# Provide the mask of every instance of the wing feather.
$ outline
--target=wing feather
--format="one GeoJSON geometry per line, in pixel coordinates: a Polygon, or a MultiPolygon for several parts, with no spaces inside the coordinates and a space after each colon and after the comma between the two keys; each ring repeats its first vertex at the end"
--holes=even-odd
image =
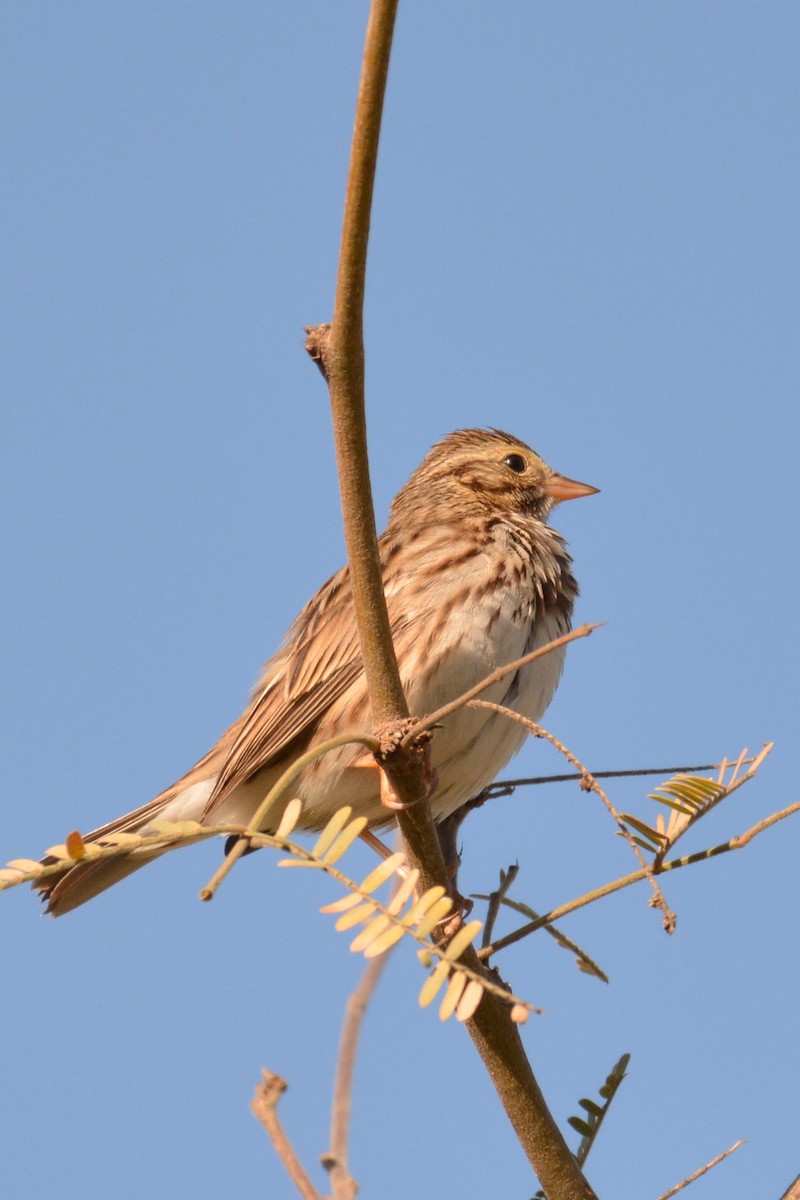
{"type": "Polygon", "coordinates": [[[330,579],[301,613],[290,630],[283,648],[266,666],[249,706],[231,729],[232,737],[205,812],[206,819],[237,786],[265,768],[275,764],[300,741],[307,742],[312,738],[321,720],[335,702],[349,689],[363,671],[347,570],[343,569],[330,579]]]}

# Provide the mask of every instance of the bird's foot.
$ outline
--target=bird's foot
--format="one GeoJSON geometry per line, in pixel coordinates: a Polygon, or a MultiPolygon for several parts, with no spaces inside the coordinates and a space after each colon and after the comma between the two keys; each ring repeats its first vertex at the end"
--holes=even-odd
{"type": "Polygon", "coordinates": [[[382,772],[380,794],[381,804],[391,811],[402,811],[412,807],[431,795],[437,785],[438,779],[430,759],[429,746],[431,735],[429,731],[424,731],[412,740],[409,746],[404,745],[406,739],[413,731],[418,719],[413,717],[380,725],[375,732],[381,744],[375,759],[382,772]],[[421,760],[423,788],[412,800],[403,800],[398,796],[394,781],[416,784],[418,779],[416,775],[417,764],[416,760],[421,760]]]}

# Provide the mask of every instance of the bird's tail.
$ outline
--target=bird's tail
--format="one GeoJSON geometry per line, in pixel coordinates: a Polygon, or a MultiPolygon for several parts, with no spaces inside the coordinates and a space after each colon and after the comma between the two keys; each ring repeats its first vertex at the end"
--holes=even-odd
{"type": "MultiPolygon", "coordinates": [[[[187,836],[185,840],[161,845],[134,846],[111,857],[87,862],[66,862],[62,870],[48,875],[35,885],[46,905],[46,912],[53,916],[63,915],[86,902],[176,846],[188,845],[199,839],[187,836]]],[[[117,834],[146,834],[148,825],[155,819],[180,819],[183,815],[200,819],[203,805],[196,802],[207,797],[213,785],[213,778],[189,808],[199,807],[197,812],[174,813],[176,805],[170,802],[181,799],[181,792],[174,786],[141,807],[84,836],[84,843],[92,845],[113,844],[117,834]]],[[[42,865],[52,865],[60,860],[51,857],[41,859],[42,865]]]]}

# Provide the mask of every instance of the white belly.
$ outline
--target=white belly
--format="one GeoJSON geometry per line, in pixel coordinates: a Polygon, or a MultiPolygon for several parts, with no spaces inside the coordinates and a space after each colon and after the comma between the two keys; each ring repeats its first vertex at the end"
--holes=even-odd
{"type": "MultiPolygon", "coordinates": [[[[442,820],[492,782],[524,743],[529,733],[522,724],[506,716],[485,709],[466,707],[446,718],[434,735],[431,751],[439,782],[432,799],[435,820],[442,820]]],[[[554,616],[538,622],[535,636],[531,638],[529,628],[507,619],[502,621],[503,629],[494,627],[491,648],[482,644],[479,638],[463,644],[461,660],[455,664],[456,686],[448,688],[449,695],[418,697],[428,702],[419,706],[412,702],[412,712],[428,712],[474,685],[496,668],[546,644],[567,631],[567,622],[554,616]]],[[[514,675],[507,676],[481,693],[479,699],[503,705],[535,722],[541,718],[554,695],[563,667],[565,648],[559,648],[530,664],[514,675]]]]}

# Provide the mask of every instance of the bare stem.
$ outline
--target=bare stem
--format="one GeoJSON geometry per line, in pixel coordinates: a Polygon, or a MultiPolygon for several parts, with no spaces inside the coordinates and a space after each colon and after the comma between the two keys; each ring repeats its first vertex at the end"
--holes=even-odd
{"type": "Polygon", "coordinates": [[[729,1149],[717,1156],[705,1165],[698,1169],[679,1183],[660,1196],[657,1200],[668,1200],[697,1179],[719,1164],[744,1144],[744,1139],[740,1139],[732,1145],[729,1149]]]}
{"type": "MultiPolygon", "coordinates": [[[[579,782],[584,778],[580,772],[573,772],[543,776],[501,780],[486,787],[486,800],[510,795],[518,788],[526,786],[535,786],[563,782],[579,782]]],[[[592,771],[594,779],[608,779],[670,775],[680,773],[687,774],[713,770],[718,771],[722,764],[703,764],[668,766],[657,768],[649,768],[618,770],[592,771]]],[[[746,759],[749,764],[754,759],[746,759]]]]}
{"type": "MultiPolygon", "coordinates": [[[[404,743],[410,745],[419,734],[432,729],[448,716],[466,706],[487,689],[521,668],[530,664],[554,650],[565,646],[571,642],[590,635],[601,623],[583,625],[533,651],[494,670],[477,684],[456,698],[421,719],[406,736],[404,743]]],[[[510,714],[511,710],[501,709],[510,714]]]]}
{"type": "Polygon", "coordinates": [[[332,1108],[330,1139],[330,1149],[322,1158],[323,1165],[328,1172],[334,1200],[355,1200],[357,1185],[350,1175],[348,1164],[348,1150],[353,1078],[358,1044],[365,1012],[389,957],[388,952],[370,959],[355,990],[348,999],[340,1042],[332,1108]]]}
{"type": "Polygon", "coordinates": [[[495,924],[500,910],[501,904],[505,899],[519,872],[519,864],[512,864],[507,871],[500,870],[500,880],[498,888],[490,894],[486,916],[482,933],[482,946],[490,945],[492,938],[495,924]]]}
{"type": "MultiPolygon", "coordinates": [[[[621,877],[553,909],[477,952],[480,958],[486,960],[499,951],[531,934],[540,928],[607,896],[648,878],[650,873],[648,869],[642,869],[621,877]]],[[[707,860],[727,852],[742,849],[754,838],[779,822],[800,811],[800,802],[795,802],[757,823],[742,834],[712,848],[662,863],[658,873],[675,870],[707,860]]]]}
{"type": "Polygon", "coordinates": [[[251,1110],[264,1127],[299,1194],[305,1200],[323,1200],[306,1173],[284,1131],[277,1113],[277,1106],[288,1085],[285,1080],[267,1069],[262,1069],[262,1082],[257,1085],[255,1095],[251,1105],[251,1110]]]}
{"type": "Polygon", "coordinates": [[[533,736],[542,738],[550,742],[579,772],[581,785],[584,790],[594,792],[599,796],[628,842],[653,890],[654,895],[650,903],[662,912],[663,924],[668,933],[674,932],[676,921],[675,915],[669,908],[658,884],[652,866],[646,862],[643,855],[621,817],[605,791],[580,760],[558,739],[552,733],[521,715],[504,706],[480,700],[470,701],[471,706],[486,708],[504,715],[524,725],[533,736]]]}

